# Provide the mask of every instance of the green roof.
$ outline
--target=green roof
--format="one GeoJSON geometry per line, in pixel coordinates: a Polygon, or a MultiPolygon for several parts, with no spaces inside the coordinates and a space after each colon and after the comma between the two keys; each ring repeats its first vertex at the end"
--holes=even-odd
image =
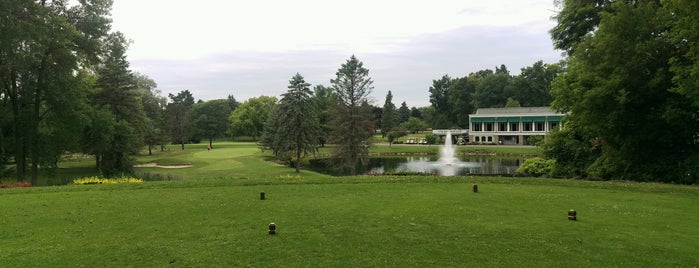
{"type": "Polygon", "coordinates": [[[474,123],[490,122],[494,122],[495,120],[495,118],[491,117],[478,117],[476,118],[471,118],[471,122],[474,123]]]}
{"type": "Polygon", "coordinates": [[[528,116],[526,117],[522,117],[522,122],[542,122],[546,121],[546,117],[544,116],[528,116]]]}

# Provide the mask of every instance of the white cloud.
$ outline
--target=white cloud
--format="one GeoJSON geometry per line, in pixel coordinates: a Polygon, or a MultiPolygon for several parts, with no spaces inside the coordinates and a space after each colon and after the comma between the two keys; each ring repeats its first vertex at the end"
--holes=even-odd
{"type": "Polygon", "coordinates": [[[321,49],[356,50],[378,52],[386,51],[396,44],[422,34],[444,32],[465,26],[510,26],[536,21],[549,20],[552,0],[542,0],[538,2],[526,1],[378,1],[371,0],[333,1],[304,0],[300,1],[220,1],[214,0],[190,1],[151,0],[147,1],[122,0],[114,2],[113,15],[115,29],[125,32],[134,42],[130,49],[131,59],[154,58],[166,58],[195,59],[222,52],[265,51],[280,51],[321,49]]]}
{"type": "Polygon", "coordinates": [[[327,85],[339,66],[353,54],[364,62],[375,82],[374,99],[381,104],[387,91],[392,90],[397,106],[404,100],[410,106],[429,106],[428,89],[433,80],[445,74],[456,77],[504,64],[514,73],[538,60],[555,63],[561,56],[553,49],[547,32],[555,24],[549,19],[553,14],[553,0],[525,1],[406,1],[384,0],[327,1],[315,0],[279,1],[216,1],[119,0],[114,2],[113,17],[115,30],[123,31],[133,42],[128,54],[133,68],[153,78],[165,94],[189,89],[197,99],[224,98],[231,93],[240,101],[262,95],[278,96],[287,90],[288,80],[298,71],[309,83],[327,85]]]}

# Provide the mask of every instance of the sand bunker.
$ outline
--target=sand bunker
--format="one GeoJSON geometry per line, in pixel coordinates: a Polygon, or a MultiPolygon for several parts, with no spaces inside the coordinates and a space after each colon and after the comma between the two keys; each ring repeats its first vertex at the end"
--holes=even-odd
{"type": "Polygon", "coordinates": [[[162,166],[158,165],[155,163],[147,163],[145,164],[136,165],[133,167],[154,167],[158,168],[175,169],[192,167],[192,165],[174,165],[162,166]]]}

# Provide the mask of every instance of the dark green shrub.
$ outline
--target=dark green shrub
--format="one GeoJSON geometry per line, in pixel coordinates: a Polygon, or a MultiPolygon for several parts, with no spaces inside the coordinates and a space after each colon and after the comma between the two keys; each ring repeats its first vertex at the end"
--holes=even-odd
{"type": "Polygon", "coordinates": [[[426,142],[430,145],[438,143],[437,142],[438,139],[439,141],[439,136],[437,135],[431,134],[427,134],[425,137],[426,142]]]}
{"type": "Polygon", "coordinates": [[[555,159],[544,159],[539,157],[535,157],[526,160],[516,171],[518,173],[522,173],[526,174],[530,176],[534,176],[536,177],[546,175],[550,175],[553,168],[555,164],[555,159]]]}

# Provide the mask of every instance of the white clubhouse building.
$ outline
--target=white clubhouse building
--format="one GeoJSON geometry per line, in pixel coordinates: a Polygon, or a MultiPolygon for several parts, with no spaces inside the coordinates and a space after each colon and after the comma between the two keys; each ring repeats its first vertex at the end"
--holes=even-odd
{"type": "Polygon", "coordinates": [[[548,107],[508,107],[506,108],[479,108],[476,113],[469,115],[469,141],[472,143],[513,144],[526,145],[528,137],[537,135],[543,136],[553,129],[561,127],[561,120],[566,114],[557,113],[548,107]]]}

